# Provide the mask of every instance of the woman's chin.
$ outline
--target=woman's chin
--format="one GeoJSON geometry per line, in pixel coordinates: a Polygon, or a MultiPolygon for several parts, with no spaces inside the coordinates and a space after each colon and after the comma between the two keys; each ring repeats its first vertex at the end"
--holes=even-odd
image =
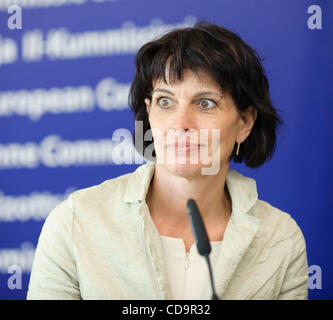
{"type": "Polygon", "coordinates": [[[162,164],[164,168],[168,170],[171,174],[184,177],[192,177],[196,176],[201,175],[201,171],[202,165],[199,163],[195,164],[187,163],[175,163],[171,164],[162,164]]]}
{"type": "MultiPolygon", "coordinates": [[[[180,176],[185,177],[196,177],[200,175],[205,175],[207,171],[207,167],[211,167],[211,165],[212,159],[205,159],[207,158],[201,159],[196,153],[186,152],[179,152],[173,156],[168,157],[165,153],[164,159],[163,157],[157,157],[157,164],[161,166],[167,170],[171,174],[180,176]],[[203,162],[200,160],[204,160],[203,162]]],[[[219,165],[220,158],[219,158],[213,163],[217,162],[219,165]]]]}

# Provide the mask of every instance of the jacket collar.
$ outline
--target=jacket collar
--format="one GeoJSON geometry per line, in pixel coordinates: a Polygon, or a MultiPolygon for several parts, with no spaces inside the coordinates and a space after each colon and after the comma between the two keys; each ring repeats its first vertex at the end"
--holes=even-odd
{"type": "MultiPolygon", "coordinates": [[[[258,198],[256,183],[254,179],[246,177],[229,167],[226,178],[226,182],[232,201],[232,211],[241,212],[248,212],[253,205],[254,205],[258,198]]],[[[141,202],[145,201],[149,186],[156,167],[155,162],[147,162],[147,163],[138,167],[133,173],[132,177],[128,181],[124,198],[125,202],[141,202]]]]}
{"type": "Polygon", "coordinates": [[[144,202],[146,197],[151,180],[153,175],[155,171],[155,162],[148,162],[140,166],[131,174],[131,178],[128,180],[124,197],[125,202],[132,203],[137,203],[144,202]]]}
{"type": "MultiPolygon", "coordinates": [[[[254,206],[258,198],[256,183],[254,179],[246,177],[229,167],[226,178],[226,182],[232,202],[232,213],[224,233],[221,249],[215,266],[213,266],[213,273],[217,294],[221,299],[241,259],[251,243],[256,234],[259,227],[260,219],[249,214],[249,210],[254,206]]],[[[144,237],[147,242],[158,279],[161,292],[161,299],[172,299],[171,291],[167,277],[167,272],[163,254],[163,249],[160,237],[158,231],[149,215],[149,211],[145,201],[146,196],[155,168],[155,162],[149,162],[137,168],[132,177],[128,182],[126,188],[125,201],[129,203],[137,203],[141,204],[138,208],[138,214],[142,217],[144,237]]],[[[206,285],[207,297],[211,295],[211,289],[209,284],[206,285]]]]}

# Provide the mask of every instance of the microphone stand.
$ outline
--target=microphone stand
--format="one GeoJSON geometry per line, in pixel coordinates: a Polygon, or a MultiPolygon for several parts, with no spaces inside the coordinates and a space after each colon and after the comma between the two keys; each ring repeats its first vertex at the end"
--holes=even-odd
{"type": "Polygon", "coordinates": [[[206,260],[208,267],[209,271],[210,279],[212,290],[212,298],[210,299],[215,300],[220,300],[217,295],[215,289],[214,283],[212,270],[210,262],[209,256],[210,255],[206,254],[204,256],[206,260]]]}

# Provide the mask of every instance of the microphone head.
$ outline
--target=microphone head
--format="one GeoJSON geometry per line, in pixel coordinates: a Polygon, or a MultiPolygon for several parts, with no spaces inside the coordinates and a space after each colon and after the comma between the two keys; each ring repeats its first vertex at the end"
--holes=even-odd
{"type": "Polygon", "coordinates": [[[191,225],[192,231],[193,232],[197,248],[198,251],[200,255],[209,255],[211,251],[211,247],[203,221],[195,200],[191,199],[189,199],[187,203],[187,208],[191,225]]]}

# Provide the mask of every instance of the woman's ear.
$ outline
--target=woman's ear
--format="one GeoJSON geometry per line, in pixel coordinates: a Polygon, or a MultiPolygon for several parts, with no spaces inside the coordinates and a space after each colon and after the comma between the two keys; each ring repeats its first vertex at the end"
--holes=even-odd
{"type": "Polygon", "coordinates": [[[146,105],[146,110],[149,115],[150,112],[150,107],[151,107],[150,103],[151,101],[147,98],[144,100],[146,105]]]}
{"type": "Polygon", "coordinates": [[[241,141],[239,142],[243,142],[249,135],[253,127],[257,117],[257,111],[254,107],[250,106],[246,111],[242,112],[242,117],[241,115],[242,120],[242,124],[239,132],[239,136],[241,136],[241,141]]]}

